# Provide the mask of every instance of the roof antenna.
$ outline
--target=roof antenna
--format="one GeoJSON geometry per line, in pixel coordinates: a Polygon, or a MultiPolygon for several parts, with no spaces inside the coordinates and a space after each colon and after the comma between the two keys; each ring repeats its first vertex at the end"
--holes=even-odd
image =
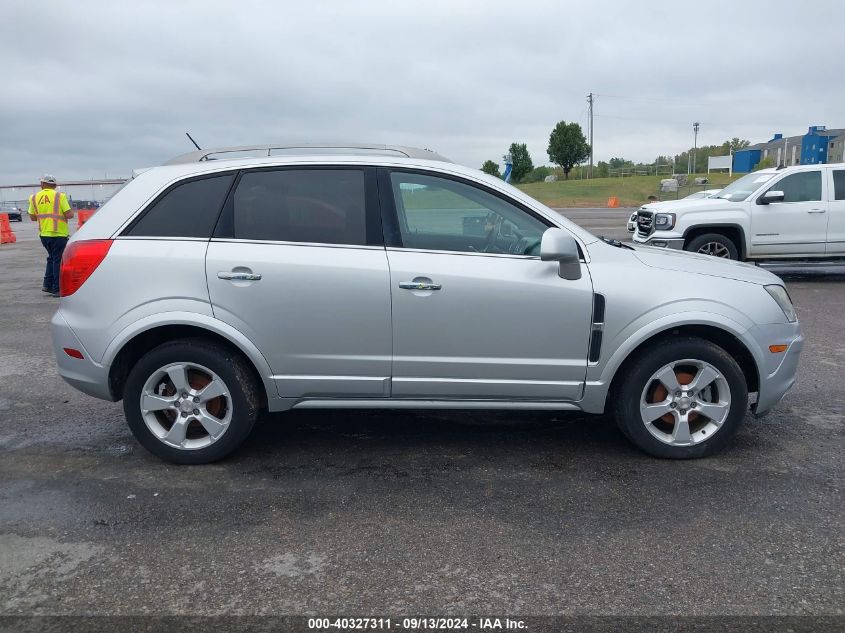
{"type": "Polygon", "coordinates": [[[201,151],[201,148],[191,136],[188,132],[185,132],[186,135],[191,142],[196,148],[197,150],[201,151]]]}

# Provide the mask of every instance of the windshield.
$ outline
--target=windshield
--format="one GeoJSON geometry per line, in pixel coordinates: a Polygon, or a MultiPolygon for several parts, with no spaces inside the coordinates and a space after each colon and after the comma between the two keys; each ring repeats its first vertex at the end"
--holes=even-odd
{"type": "Polygon", "coordinates": [[[756,191],[766,182],[776,175],[773,173],[751,173],[741,178],[730,184],[713,197],[733,201],[743,201],[756,191]]]}

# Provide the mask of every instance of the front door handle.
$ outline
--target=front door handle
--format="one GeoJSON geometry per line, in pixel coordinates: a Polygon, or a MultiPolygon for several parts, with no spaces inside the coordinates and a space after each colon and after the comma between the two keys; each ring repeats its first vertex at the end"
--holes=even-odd
{"type": "Polygon", "coordinates": [[[441,284],[431,283],[426,282],[408,281],[403,281],[398,283],[401,289],[415,290],[439,290],[443,287],[441,284]]]}
{"type": "Polygon", "coordinates": [[[216,274],[219,279],[235,281],[257,281],[262,279],[263,275],[249,272],[235,272],[221,271],[216,274]]]}
{"type": "Polygon", "coordinates": [[[807,211],[807,212],[811,214],[818,214],[825,213],[826,211],[826,209],[811,209],[807,211]]]}

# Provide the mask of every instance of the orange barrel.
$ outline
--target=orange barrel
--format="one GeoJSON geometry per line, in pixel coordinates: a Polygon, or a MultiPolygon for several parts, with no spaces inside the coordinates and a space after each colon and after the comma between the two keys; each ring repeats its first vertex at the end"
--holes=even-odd
{"type": "Polygon", "coordinates": [[[85,222],[89,220],[92,215],[94,214],[95,210],[89,209],[80,209],[77,216],[78,220],[78,227],[83,226],[85,222]]]}

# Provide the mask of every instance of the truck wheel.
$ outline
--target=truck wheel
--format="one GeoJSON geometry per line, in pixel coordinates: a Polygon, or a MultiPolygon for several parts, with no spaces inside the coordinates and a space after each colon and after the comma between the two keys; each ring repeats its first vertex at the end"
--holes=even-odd
{"type": "Polygon", "coordinates": [[[253,427],[258,411],[258,395],[250,367],[241,356],[227,347],[200,340],[183,340],[163,344],[144,355],[129,372],[123,395],[124,412],[129,426],[136,439],[149,451],[162,459],[179,464],[205,464],[222,459],[241,445],[253,427]]]}
{"type": "Polygon", "coordinates": [[[625,372],[623,381],[614,392],[614,417],[626,436],[639,448],[656,457],[682,459],[703,457],[721,449],[740,426],[748,409],[748,392],[744,374],[734,359],[723,348],[703,339],[688,337],[664,342],[645,351],[625,372]]]}
{"type": "Polygon", "coordinates": [[[735,260],[739,259],[738,249],[735,243],[729,238],[721,234],[715,233],[711,233],[698,236],[691,240],[685,245],[684,250],[713,256],[735,260]]]}

